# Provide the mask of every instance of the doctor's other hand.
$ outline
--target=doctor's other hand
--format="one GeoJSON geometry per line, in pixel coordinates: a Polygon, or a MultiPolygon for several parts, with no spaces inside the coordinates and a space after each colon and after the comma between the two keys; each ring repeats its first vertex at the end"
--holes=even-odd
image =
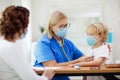
{"type": "Polygon", "coordinates": [[[56,73],[52,70],[50,69],[46,69],[48,70],[45,70],[43,74],[41,75],[47,77],[49,79],[47,80],[51,80],[55,74],[56,73]]]}
{"type": "Polygon", "coordinates": [[[84,56],[77,59],[81,62],[84,62],[93,61],[94,56],[84,56]]]}

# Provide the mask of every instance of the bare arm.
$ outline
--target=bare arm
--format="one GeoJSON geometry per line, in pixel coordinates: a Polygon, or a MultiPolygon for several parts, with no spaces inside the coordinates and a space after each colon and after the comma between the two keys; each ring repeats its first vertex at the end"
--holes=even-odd
{"type": "Polygon", "coordinates": [[[74,60],[69,62],[58,63],[54,60],[49,60],[51,61],[44,62],[43,65],[48,67],[53,66],[57,66],[55,67],[62,66],[67,66],[69,64],[74,64],[80,62],[78,60],[74,60]]]}
{"type": "MultiPolygon", "coordinates": [[[[75,63],[83,67],[98,67],[103,63],[101,62],[105,61],[105,57],[103,57],[99,58],[100,59],[93,61],[85,62],[75,63]]],[[[70,68],[73,68],[75,64],[70,64],[66,67],[70,68]]]]}
{"type": "Polygon", "coordinates": [[[84,62],[78,63],[80,66],[85,67],[97,67],[101,65],[105,60],[105,57],[100,57],[100,58],[94,61],[84,62]]]}
{"type": "Polygon", "coordinates": [[[91,60],[91,57],[90,57],[83,56],[79,58],[68,62],[58,63],[54,60],[46,61],[48,62],[43,62],[43,65],[46,66],[50,67],[51,66],[57,66],[55,67],[62,66],[66,66],[70,64],[73,64],[85,61],[88,61],[88,59],[91,60]]]}

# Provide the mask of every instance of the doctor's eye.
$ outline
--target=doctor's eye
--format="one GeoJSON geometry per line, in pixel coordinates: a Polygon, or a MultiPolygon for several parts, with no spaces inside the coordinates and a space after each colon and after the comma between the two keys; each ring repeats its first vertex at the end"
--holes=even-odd
{"type": "Polygon", "coordinates": [[[70,23],[66,23],[68,24],[62,25],[58,28],[64,28],[62,29],[66,28],[69,28],[70,27],[70,23]]]}

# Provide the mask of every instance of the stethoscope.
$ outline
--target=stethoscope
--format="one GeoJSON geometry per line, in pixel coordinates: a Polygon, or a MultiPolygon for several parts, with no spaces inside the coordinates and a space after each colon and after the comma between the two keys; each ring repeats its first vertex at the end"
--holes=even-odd
{"type": "Polygon", "coordinates": [[[63,38],[61,43],[58,41],[57,41],[62,49],[63,52],[67,60],[70,61],[70,59],[66,53],[63,46],[64,44],[64,40],[63,38]]]}

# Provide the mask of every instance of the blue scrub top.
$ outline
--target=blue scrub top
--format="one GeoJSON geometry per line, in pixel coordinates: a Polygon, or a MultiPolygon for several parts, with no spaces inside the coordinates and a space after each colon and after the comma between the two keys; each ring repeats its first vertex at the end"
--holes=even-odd
{"type": "MultiPolygon", "coordinates": [[[[39,67],[43,66],[42,63],[43,62],[45,62],[51,60],[56,60],[57,63],[65,62],[69,62],[68,61],[66,57],[63,52],[62,48],[59,44],[55,38],[49,39],[47,35],[43,35],[42,37],[37,43],[34,54],[35,56],[35,61],[34,66],[39,67]]],[[[82,56],[83,56],[83,54],[80,50],[76,48],[72,42],[64,38],[63,43],[64,43],[63,46],[66,53],[70,60],[73,60],[78,58],[82,56]]],[[[60,79],[63,80],[70,80],[68,79],[60,79]]],[[[59,80],[60,78],[58,79],[52,79],[55,80],[59,80]]]]}

